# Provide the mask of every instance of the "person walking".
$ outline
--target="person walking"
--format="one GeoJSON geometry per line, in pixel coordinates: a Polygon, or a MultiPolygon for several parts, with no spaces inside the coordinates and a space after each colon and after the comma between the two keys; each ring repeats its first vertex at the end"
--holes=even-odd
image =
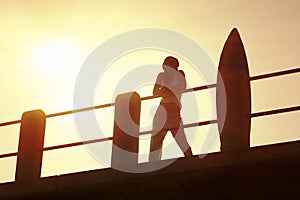
{"type": "Polygon", "coordinates": [[[168,131],[172,131],[171,132],[175,140],[186,157],[193,156],[192,151],[187,141],[183,127],[183,124],[180,113],[181,109],[181,98],[182,92],[186,87],[186,81],[184,72],[182,70],[178,70],[179,63],[176,57],[169,56],[164,59],[163,66],[163,72],[159,73],[157,77],[156,82],[153,89],[153,95],[157,95],[162,97],[160,104],[155,114],[153,121],[153,126],[151,139],[149,160],[150,162],[160,160],[162,153],[162,147],[163,141],[168,131]]]}

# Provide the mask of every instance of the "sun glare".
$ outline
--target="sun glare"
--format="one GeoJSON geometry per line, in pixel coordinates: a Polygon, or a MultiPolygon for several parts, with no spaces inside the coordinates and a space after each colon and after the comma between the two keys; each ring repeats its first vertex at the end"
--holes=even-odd
{"type": "Polygon", "coordinates": [[[80,60],[80,55],[78,47],[73,43],[68,41],[57,41],[49,42],[51,41],[47,42],[43,42],[37,45],[33,53],[32,60],[33,64],[40,70],[44,73],[49,74],[49,73],[53,74],[63,74],[74,68],[79,64],[80,60]]]}

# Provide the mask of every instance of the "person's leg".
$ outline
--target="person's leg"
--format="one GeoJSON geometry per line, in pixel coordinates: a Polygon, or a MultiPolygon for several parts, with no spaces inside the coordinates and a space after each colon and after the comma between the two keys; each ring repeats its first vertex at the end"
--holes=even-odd
{"type": "Polygon", "coordinates": [[[149,162],[160,160],[161,160],[162,153],[162,149],[163,141],[166,135],[167,131],[161,131],[163,132],[159,132],[153,135],[152,135],[151,139],[150,148],[149,162]]]}
{"type": "Polygon", "coordinates": [[[190,146],[187,141],[185,133],[183,128],[183,124],[181,118],[180,118],[176,124],[178,124],[177,128],[171,130],[171,132],[175,140],[184,154],[186,156],[184,157],[189,157],[193,156],[193,154],[190,146]]]}
{"type": "Polygon", "coordinates": [[[153,122],[153,127],[151,139],[150,148],[149,161],[156,161],[161,159],[163,141],[166,135],[167,131],[162,129],[166,128],[165,127],[166,123],[166,113],[163,107],[160,105],[157,110],[154,117],[153,122]]]}

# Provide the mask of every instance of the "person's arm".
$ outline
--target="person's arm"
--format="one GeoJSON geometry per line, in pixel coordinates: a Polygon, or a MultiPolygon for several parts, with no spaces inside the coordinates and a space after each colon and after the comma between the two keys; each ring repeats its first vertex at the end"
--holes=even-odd
{"type": "Polygon", "coordinates": [[[185,90],[186,88],[186,82],[185,73],[181,70],[179,70],[179,89],[178,87],[179,91],[185,90]]]}
{"type": "Polygon", "coordinates": [[[185,73],[181,70],[180,70],[176,72],[176,84],[171,85],[170,88],[172,92],[173,90],[173,92],[178,94],[182,92],[181,91],[186,89],[186,84],[185,73]]]}
{"type": "Polygon", "coordinates": [[[161,96],[162,91],[161,88],[162,90],[163,78],[163,73],[159,73],[159,75],[157,77],[156,82],[153,89],[153,95],[157,95],[161,96]]]}

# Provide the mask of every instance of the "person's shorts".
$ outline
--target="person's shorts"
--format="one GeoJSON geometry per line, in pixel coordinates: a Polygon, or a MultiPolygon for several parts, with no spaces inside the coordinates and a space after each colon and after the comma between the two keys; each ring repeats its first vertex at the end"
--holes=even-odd
{"type": "Polygon", "coordinates": [[[160,132],[158,131],[165,130],[178,129],[182,123],[182,120],[180,114],[180,107],[177,105],[173,103],[163,103],[165,104],[160,104],[155,114],[153,122],[153,130],[156,132],[160,132]]]}

